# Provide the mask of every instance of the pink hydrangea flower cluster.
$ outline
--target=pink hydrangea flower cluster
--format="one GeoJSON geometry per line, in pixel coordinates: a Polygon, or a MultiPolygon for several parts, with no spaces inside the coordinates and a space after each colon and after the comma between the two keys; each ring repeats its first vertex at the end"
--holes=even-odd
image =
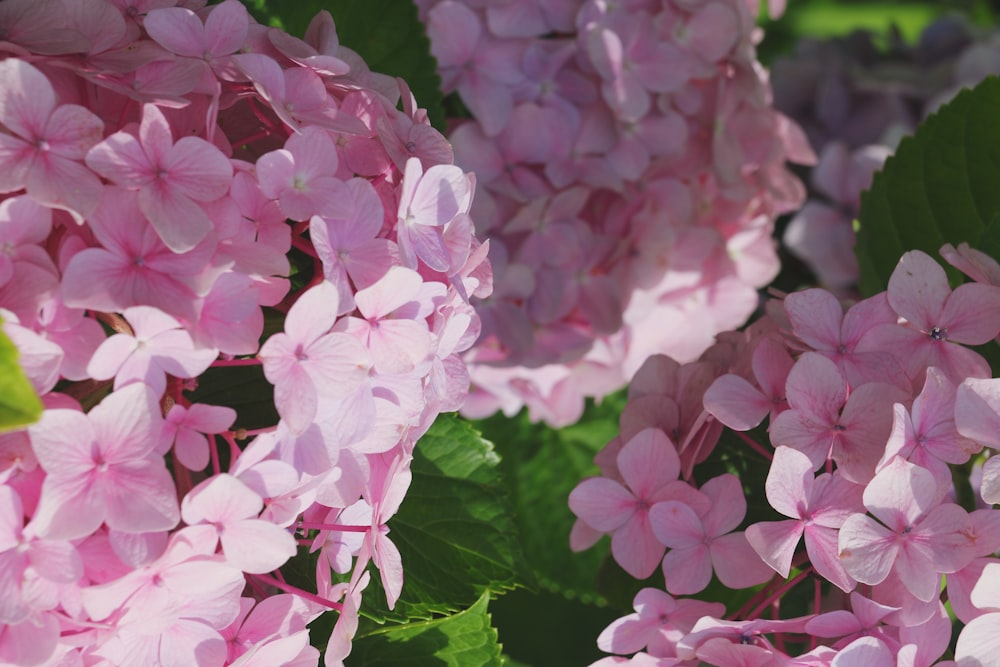
{"type": "Polygon", "coordinates": [[[570,539],[575,550],[589,547],[603,534],[611,534],[611,554],[626,572],[641,580],[661,570],[666,590],[646,588],[635,597],[635,612],[614,622],[598,637],[599,647],[612,654],[597,665],[789,665],[873,667],[995,664],[999,626],[1000,512],[992,506],[1000,499],[999,456],[986,456],[1000,446],[1000,383],[983,357],[969,347],[992,342],[1000,332],[1000,265],[976,250],[946,246],[941,254],[975,280],[952,289],[941,266],[921,251],[905,253],[890,279],[887,291],[845,307],[830,292],[812,288],[769,303],[769,314],[741,334],[726,334],[695,363],[680,365],[665,357],[652,357],[635,376],[619,434],[597,457],[603,476],[582,480],[568,500],[578,519],[570,539]],[[735,431],[755,454],[768,459],[767,480],[741,479],[730,473],[699,481],[699,465],[715,445],[724,426],[735,431]],[[713,576],[731,590],[763,584],[739,610],[693,598],[707,587],[713,576]],[[774,514],[747,522],[743,485],[763,483],[748,494],[766,498],[774,514]],[[780,601],[815,597],[812,612],[786,619],[780,601]],[[952,640],[952,621],[944,601],[962,624],[952,660],[939,661],[952,640]],[[769,447],[745,433],[765,423],[769,447]]]}
{"type": "Polygon", "coordinates": [[[474,118],[455,120],[450,135],[459,165],[476,173],[479,190],[472,209],[478,232],[490,237],[497,289],[481,310],[484,338],[469,354],[474,388],[463,413],[477,418],[501,410],[511,415],[527,404],[532,417],[560,427],[578,420],[586,397],[599,397],[623,386],[648,356],[660,352],[691,361],[709,346],[715,333],[741,325],[758,304],[757,288],[767,285],[779,269],[772,234],[775,217],[799,207],[804,197],[803,185],[784,167],[787,160],[806,163],[815,159],[798,127],[772,108],[768,74],[755,59],[757,1],[751,0],[676,1],[524,0],[488,2],[418,0],[446,92],[455,92],[474,118]]]}
{"type": "Polygon", "coordinates": [[[319,661],[305,625],[325,610],[340,612],[324,661],[335,666],[349,653],[369,563],[376,565],[390,608],[403,587],[402,562],[385,526],[407,492],[414,443],[440,412],[459,408],[470,384],[462,357],[479,333],[479,320],[468,300],[491,292],[491,271],[468,215],[475,180],[453,164],[449,143],[431,127],[402,82],[371,72],[356,53],[340,45],[330,14],[317,15],[303,40],[256,23],[237,0],[206,7],[200,0],[133,2],[113,0],[9,0],[0,7],[0,311],[30,380],[47,407],[38,424],[0,436],[0,663],[14,665],[309,665],[319,661]],[[248,432],[232,408],[198,402],[195,390],[203,373],[232,366],[258,366],[273,387],[278,423],[248,432]],[[301,548],[319,552],[315,593],[290,586],[279,570],[301,548]]]}

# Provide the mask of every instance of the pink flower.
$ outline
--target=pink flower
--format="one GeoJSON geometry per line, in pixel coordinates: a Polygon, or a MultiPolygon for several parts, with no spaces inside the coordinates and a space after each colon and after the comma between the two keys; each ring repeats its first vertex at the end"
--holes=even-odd
{"type": "Polygon", "coordinates": [[[385,374],[396,374],[409,372],[428,359],[431,349],[431,337],[426,322],[421,315],[425,316],[426,298],[424,294],[431,284],[425,283],[417,272],[403,267],[394,266],[372,285],[355,293],[355,302],[363,318],[352,317],[347,319],[346,330],[364,343],[371,357],[373,367],[377,372],[385,374]]]}
{"type": "Polygon", "coordinates": [[[828,459],[836,461],[843,476],[857,483],[867,482],[873,476],[877,463],[881,459],[891,427],[891,404],[908,400],[908,396],[895,386],[881,383],[867,383],[850,392],[844,376],[833,362],[816,352],[807,352],[801,356],[788,375],[786,394],[791,409],[780,414],[771,425],[771,439],[775,446],[786,445],[806,453],[816,470],[828,459]]]}
{"type": "Polygon", "coordinates": [[[938,594],[941,573],[955,572],[965,566],[975,555],[971,521],[968,514],[958,506],[950,503],[940,504],[941,492],[930,472],[898,457],[876,475],[865,489],[863,498],[866,507],[882,524],[864,514],[855,514],[847,518],[840,530],[839,555],[846,571],[859,582],[873,585],[881,583],[894,570],[912,594],[919,600],[928,601],[938,594]]]}
{"type": "Polygon", "coordinates": [[[158,395],[162,395],[166,388],[166,375],[183,378],[194,378],[204,372],[218,356],[218,351],[213,349],[196,348],[190,336],[175,319],[155,308],[146,306],[137,306],[123,310],[123,316],[132,328],[132,335],[121,333],[110,336],[98,348],[87,367],[92,378],[103,380],[115,378],[115,390],[133,382],[141,382],[147,385],[158,395]]]}
{"type": "Polygon", "coordinates": [[[664,556],[662,564],[667,590],[676,595],[699,593],[708,585],[714,570],[720,581],[729,588],[743,588],[762,583],[772,576],[772,570],[755,553],[742,532],[731,533],[741,523],[746,512],[746,501],[738,478],[730,473],[708,480],[699,490],[711,499],[711,509],[701,516],[688,504],[672,500],[656,503],[649,511],[649,523],[656,538],[671,550],[664,556]]]}
{"type": "Polygon", "coordinates": [[[257,176],[264,194],[268,197],[277,200],[284,214],[293,220],[304,221],[315,215],[333,213],[339,210],[339,197],[342,193],[340,180],[335,177],[338,166],[337,149],[326,130],[316,127],[307,127],[289,137],[283,149],[267,153],[259,158],[257,164],[257,176]]]}
{"type": "Polygon", "coordinates": [[[416,269],[418,258],[436,271],[448,271],[450,267],[450,255],[443,236],[443,228],[457,216],[468,212],[474,187],[474,180],[455,165],[436,165],[424,171],[419,158],[409,158],[406,163],[399,203],[397,232],[399,246],[406,266],[416,269]]]}
{"type": "Polygon", "coordinates": [[[251,573],[266,573],[278,568],[296,553],[296,543],[290,532],[268,521],[257,518],[264,506],[262,498],[235,477],[225,474],[219,474],[210,478],[190,491],[184,498],[181,507],[181,518],[190,526],[206,525],[213,527],[227,561],[236,568],[251,573]]]}
{"type": "Polygon", "coordinates": [[[272,335],[261,348],[258,356],[263,362],[265,376],[275,387],[275,404],[281,416],[296,433],[304,430],[315,417],[321,397],[339,399],[351,394],[368,374],[369,358],[366,349],[352,336],[340,332],[330,333],[338,310],[336,289],[325,281],[305,292],[290,309],[285,321],[285,332],[272,335]]]}
{"type": "Polygon", "coordinates": [[[33,522],[40,535],[54,539],[74,539],[90,535],[104,522],[112,529],[136,533],[173,529],[180,517],[173,480],[155,449],[160,437],[162,422],[156,395],[144,384],[133,384],[111,394],[87,414],[67,409],[46,410],[40,421],[29,430],[33,448],[40,464],[47,473],[33,522]]]}
{"type": "Polygon", "coordinates": [[[674,445],[664,433],[657,429],[645,429],[634,436],[623,446],[616,459],[624,484],[602,477],[583,480],[569,495],[569,508],[589,526],[602,532],[612,533],[612,554],[625,571],[640,580],[650,576],[663,556],[664,547],[656,538],[649,519],[650,507],[661,501],[684,496],[683,489],[692,490],[685,483],[677,481],[680,469],[680,462],[674,445]]]}
{"type": "Polygon", "coordinates": [[[103,311],[119,311],[132,306],[152,306],[178,318],[196,319],[195,290],[214,250],[214,240],[207,239],[190,251],[177,255],[162,242],[154,228],[147,223],[139,209],[135,193],[116,187],[105,187],[101,205],[87,221],[101,247],[87,248],[74,254],[66,267],[61,285],[62,296],[66,305],[103,311]]]}
{"type": "Polygon", "coordinates": [[[56,95],[47,78],[35,67],[17,58],[8,58],[0,63],[0,123],[9,133],[0,133],[0,194],[25,188],[29,196],[41,204],[66,210],[80,223],[94,211],[100,198],[101,184],[98,178],[81,163],[88,150],[102,138],[104,122],[87,108],[70,104],[56,106],[56,95]]]}
{"type": "Polygon", "coordinates": [[[202,470],[208,465],[210,456],[209,450],[210,445],[204,434],[217,434],[231,427],[236,418],[236,411],[229,407],[208,405],[198,403],[185,407],[176,403],[165,417],[163,437],[167,447],[172,446],[178,461],[193,472],[202,470]]]}
{"type": "Polygon", "coordinates": [[[629,654],[645,649],[651,655],[658,657],[676,657],[675,644],[693,628],[696,622],[703,616],[721,617],[725,612],[725,607],[719,603],[711,603],[690,599],[676,600],[663,591],[653,588],[644,588],[636,594],[633,604],[636,613],[630,614],[611,623],[598,637],[597,644],[603,651],[622,654],[629,654]]]}
{"type": "Polygon", "coordinates": [[[125,131],[115,133],[91,149],[86,156],[87,165],[111,181],[128,189],[138,190],[138,207],[156,230],[163,242],[173,251],[179,253],[191,250],[209,234],[213,226],[205,211],[195,202],[209,202],[226,194],[234,173],[228,159],[215,147],[200,137],[186,136],[174,143],[171,129],[163,113],[154,104],[144,104],[142,121],[136,134],[125,131]]]}
{"type": "Polygon", "coordinates": [[[881,349],[891,351],[904,366],[911,379],[915,381],[922,377],[927,367],[936,365],[955,385],[968,377],[991,377],[989,366],[981,356],[959,344],[980,345],[993,339],[1000,331],[1000,287],[968,282],[951,291],[946,274],[939,264],[923,252],[912,251],[903,255],[890,278],[887,292],[889,304],[911,326],[883,325],[872,329],[859,344],[859,350],[881,349]]]}
{"type": "Polygon", "coordinates": [[[837,542],[839,529],[848,516],[862,509],[861,495],[864,488],[848,481],[838,474],[823,474],[814,479],[812,464],[804,454],[789,447],[777,447],[765,485],[768,501],[780,513],[793,519],[789,521],[755,523],[745,530],[747,540],[764,561],[783,577],[788,578],[795,549],[804,533],[809,560],[818,573],[846,592],[852,590],[856,582],[845,571],[838,558],[837,542]]]}

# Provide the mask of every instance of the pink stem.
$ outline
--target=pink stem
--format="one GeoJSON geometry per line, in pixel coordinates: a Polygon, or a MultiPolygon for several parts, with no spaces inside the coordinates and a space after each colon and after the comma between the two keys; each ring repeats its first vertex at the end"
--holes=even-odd
{"type": "Polygon", "coordinates": [[[770,461],[773,457],[772,453],[768,451],[762,446],[743,432],[739,431],[735,431],[738,437],[754,450],[770,461]]]}
{"type": "Polygon", "coordinates": [[[747,620],[752,620],[758,617],[763,610],[776,601],[789,590],[795,586],[808,576],[812,570],[811,565],[791,579],[786,582],[770,595],[747,615],[747,620]]]}
{"type": "Polygon", "coordinates": [[[320,530],[325,530],[345,532],[368,532],[371,528],[367,526],[342,525],[338,524],[329,524],[314,522],[301,521],[296,524],[301,528],[320,530]]]}
{"type": "Polygon", "coordinates": [[[341,612],[343,608],[342,604],[331,601],[288,584],[273,577],[261,574],[250,575],[251,578],[256,579],[291,594],[297,595],[321,605],[341,612]]]}

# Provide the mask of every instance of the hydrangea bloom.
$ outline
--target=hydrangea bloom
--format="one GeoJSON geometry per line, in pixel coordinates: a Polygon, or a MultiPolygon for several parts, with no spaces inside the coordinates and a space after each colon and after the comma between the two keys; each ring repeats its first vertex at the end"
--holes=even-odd
{"type": "Polygon", "coordinates": [[[786,170],[785,161],[810,162],[814,157],[796,126],[772,108],[767,75],[755,60],[753,29],[757,3],[741,0],[608,3],[594,0],[559,3],[525,0],[513,3],[477,3],[454,0],[418,0],[447,93],[455,91],[474,118],[457,122],[451,133],[457,164],[476,173],[479,190],[471,210],[479,232],[490,237],[498,288],[483,309],[483,340],[468,354],[474,391],[462,412],[475,417],[501,410],[509,416],[527,404],[532,417],[560,427],[578,419],[586,396],[601,396],[624,385],[651,354],[666,353],[682,361],[692,361],[711,344],[714,333],[741,325],[758,303],[756,291],[776,275],[777,259],[771,234],[776,216],[799,207],[805,192],[801,183],[786,170]]]}
{"type": "MultiPolygon", "coordinates": [[[[1000,539],[1000,516],[992,506],[971,511],[977,489],[986,504],[1000,498],[995,455],[985,460],[980,481],[972,477],[972,458],[982,446],[997,447],[1000,410],[996,380],[977,377],[986,363],[977,352],[949,341],[953,329],[960,340],[983,342],[1000,334],[1000,323],[993,315],[995,263],[982,255],[945,246],[941,251],[978,281],[952,290],[944,281],[941,267],[923,252],[903,255],[885,292],[855,304],[841,304],[829,292],[811,289],[770,302],[766,316],[741,333],[723,335],[697,362],[681,365],[654,356],[638,372],[620,422],[622,433],[595,457],[603,476],[582,481],[570,496],[570,508],[579,518],[570,540],[574,549],[593,546],[602,533],[613,533],[611,556],[634,575],[633,553],[614,546],[614,537],[642,512],[663,555],[664,591],[646,588],[636,600],[636,612],[613,622],[598,639],[602,650],[635,656],[608,658],[594,664],[698,664],[715,665],[906,666],[938,664],[953,638],[945,598],[963,624],[954,654],[958,665],[986,665],[995,661],[998,594],[993,578],[1000,539]],[[666,500],[633,491],[638,479],[629,460],[636,424],[677,424],[681,400],[696,404],[699,454],[679,474],[641,479],[645,486],[688,484],[687,499],[666,500]],[[675,600],[666,594],[693,594],[704,600],[729,600],[702,592],[714,575],[725,588],[740,588],[765,581],[739,609],[709,610],[688,629],[671,623],[672,614],[696,600],[675,600]],[[753,458],[769,468],[763,490],[775,520],[756,521],[738,533],[746,506],[745,498],[760,498],[756,476],[727,473],[701,482],[709,470],[753,469],[753,458]],[[722,423],[741,433],[744,451],[731,443],[715,456],[722,423]],[[783,601],[809,615],[789,619],[783,601]],[[914,355],[915,346],[949,345],[914,355]],[[979,308],[962,304],[975,292],[979,308]]],[[[669,457],[675,446],[664,438],[658,454],[650,445],[646,460],[669,457]]]]}
{"type": "Polygon", "coordinates": [[[463,358],[481,328],[470,300],[492,290],[488,246],[475,239],[469,212],[476,180],[452,162],[452,151],[402,84],[369,70],[358,55],[339,45],[330,14],[316,16],[304,41],[255,23],[237,0],[217,4],[104,0],[28,3],[16,0],[0,7],[4,38],[0,45],[0,311],[30,379],[47,406],[41,422],[0,439],[0,663],[20,665],[87,663],[205,665],[318,664],[305,626],[325,609],[339,612],[325,664],[338,665],[349,653],[370,562],[378,569],[391,606],[404,587],[404,565],[385,527],[406,495],[415,443],[441,411],[457,409],[470,386],[463,358]],[[275,422],[245,428],[257,416],[200,401],[197,387],[206,375],[254,365],[274,387],[275,422]],[[336,555],[321,558],[315,593],[289,586],[280,571],[302,544],[338,544],[336,555]],[[331,568],[350,580],[334,584],[331,568]]]}

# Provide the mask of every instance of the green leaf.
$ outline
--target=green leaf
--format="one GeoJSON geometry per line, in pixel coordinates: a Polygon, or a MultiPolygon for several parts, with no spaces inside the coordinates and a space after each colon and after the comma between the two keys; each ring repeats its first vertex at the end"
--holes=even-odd
{"type": "Polygon", "coordinates": [[[583,478],[600,473],[593,461],[594,455],[619,433],[618,416],[625,405],[625,393],[621,392],[604,399],[599,406],[590,402],[578,424],[557,431],[542,424],[532,424],[524,411],[513,419],[499,415],[479,423],[486,437],[495,442],[502,459],[501,468],[515,506],[515,514],[525,551],[539,581],[545,589],[592,604],[604,605],[606,601],[595,589],[595,582],[608,546],[607,541],[581,553],[573,553],[569,547],[569,532],[576,518],[568,507],[568,495],[583,478]]]}
{"type": "Polygon", "coordinates": [[[7,336],[0,330],[0,432],[21,428],[37,421],[42,414],[42,405],[18,362],[19,352],[7,336]]]}
{"type": "Polygon", "coordinates": [[[430,44],[414,3],[406,0],[339,0],[335,2],[304,1],[286,2],[268,2],[264,0],[242,0],[257,18],[301,38],[314,15],[326,8],[334,18],[340,43],[360,54],[372,71],[402,78],[411,89],[420,107],[426,108],[431,124],[440,131],[446,130],[441,82],[436,69],[436,61],[430,51],[430,44]]]}
{"type": "MultiPolygon", "coordinates": [[[[995,120],[996,109],[1000,107],[1000,79],[991,76],[973,89],[964,91],[924,122],[913,136],[902,141],[895,154],[875,177],[871,189],[862,195],[857,251],[861,273],[861,290],[866,296],[884,290],[900,256],[906,251],[919,249],[936,258],[943,243],[977,242],[1000,210],[1000,125],[995,120]]],[[[947,266],[950,277],[957,282],[959,273],[947,266]]]]}
{"type": "Polygon", "coordinates": [[[350,667],[372,667],[382,665],[393,667],[432,667],[436,666],[463,667],[499,667],[504,664],[496,631],[491,625],[487,608],[490,595],[487,589],[468,609],[443,618],[392,626],[372,631],[366,635],[357,635],[346,663],[350,667]]]}
{"type": "Polygon", "coordinates": [[[499,592],[532,582],[532,576],[522,551],[506,492],[496,468],[499,461],[491,443],[485,440],[467,423],[452,415],[441,415],[417,444],[412,465],[413,480],[399,511],[389,522],[389,537],[401,552],[405,580],[402,595],[394,610],[388,610],[377,572],[365,592],[362,614],[376,622],[428,619],[437,614],[449,614],[472,605],[487,590],[499,592]]]}
{"type": "Polygon", "coordinates": [[[190,394],[191,401],[213,405],[226,406],[236,409],[237,419],[234,428],[256,429],[270,427],[278,423],[279,417],[273,400],[273,386],[265,379],[262,366],[258,365],[245,366],[212,367],[199,376],[197,389],[190,394]]]}

